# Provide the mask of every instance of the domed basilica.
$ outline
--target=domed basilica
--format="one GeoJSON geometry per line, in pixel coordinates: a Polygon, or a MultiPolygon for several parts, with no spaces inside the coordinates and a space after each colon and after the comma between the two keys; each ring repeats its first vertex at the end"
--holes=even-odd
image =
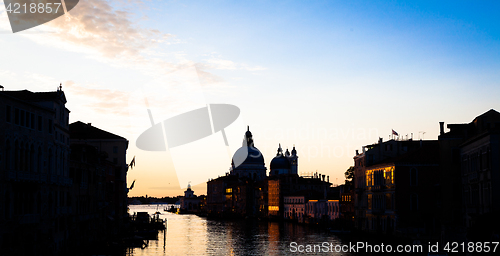
{"type": "MultiPolygon", "coordinates": [[[[254,180],[262,180],[266,178],[266,172],[267,168],[265,166],[264,158],[261,152],[255,147],[251,132],[250,132],[248,127],[241,147],[237,150],[233,156],[230,170],[230,174],[239,177],[247,177],[254,180]]],[[[298,158],[296,150],[294,146],[291,153],[287,149],[284,155],[280,144],[279,146],[277,154],[272,160],[270,164],[270,171],[269,176],[273,176],[285,174],[298,174],[298,158]]]]}

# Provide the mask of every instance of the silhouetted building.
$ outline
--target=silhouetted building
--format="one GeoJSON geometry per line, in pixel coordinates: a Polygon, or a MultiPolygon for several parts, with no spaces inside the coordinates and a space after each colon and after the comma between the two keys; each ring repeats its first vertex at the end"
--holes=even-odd
{"type": "Polygon", "coordinates": [[[71,144],[70,165],[70,177],[73,181],[71,207],[73,210],[73,223],[69,229],[71,248],[81,248],[87,246],[92,246],[92,242],[102,241],[111,235],[113,225],[109,217],[111,216],[108,209],[109,204],[106,192],[106,176],[108,172],[113,170],[114,166],[111,162],[107,161],[105,155],[98,151],[95,146],[83,144],[71,144]]]}
{"type": "Polygon", "coordinates": [[[298,175],[298,158],[296,150],[294,145],[291,155],[287,148],[284,155],[280,144],[277,151],[277,155],[271,160],[270,167],[272,171],[270,172],[270,176],[276,175],[291,174],[298,175]]]}
{"type": "Polygon", "coordinates": [[[436,237],[440,232],[439,217],[439,153],[439,145],[437,141],[397,141],[391,140],[385,143],[380,140],[378,144],[370,145],[368,150],[355,156],[355,185],[356,197],[355,201],[356,221],[357,228],[371,232],[394,233],[415,238],[421,235],[436,237]],[[367,161],[369,157],[372,161],[367,161]]]}
{"type": "Polygon", "coordinates": [[[67,230],[71,223],[73,210],[71,206],[71,193],[72,181],[69,176],[69,136],[68,125],[69,111],[65,106],[67,100],[60,86],[57,91],[47,92],[32,92],[27,90],[17,91],[0,91],[0,203],[1,207],[0,216],[0,246],[4,255],[35,255],[39,254],[52,255],[60,252],[69,240],[67,230]]]}
{"type": "MultiPolygon", "coordinates": [[[[285,215],[285,197],[300,194],[301,192],[305,193],[309,196],[308,199],[327,199],[327,195],[330,190],[331,183],[327,182],[324,175],[316,173],[312,176],[314,177],[307,178],[299,176],[296,174],[289,174],[271,175],[264,181],[260,190],[261,199],[259,209],[261,209],[260,214],[262,217],[277,218],[283,218],[285,215]]],[[[271,168],[271,173],[273,173],[274,168],[271,168]]]]}
{"type": "MultiPolygon", "coordinates": [[[[120,222],[128,216],[127,209],[127,196],[128,192],[126,178],[128,167],[126,160],[126,151],[128,147],[128,140],[122,137],[109,132],[105,131],[93,126],[89,122],[88,124],[78,121],[69,125],[71,141],[71,145],[89,145],[95,147],[100,157],[110,162],[107,165],[105,174],[106,180],[106,204],[102,207],[106,207],[107,217],[120,222]]],[[[86,181],[83,183],[85,186],[86,181]]]]}
{"type": "Polygon", "coordinates": [[[339,203],[340,207],[340,213],[341,211],[340,217],[342,220],[342,224],[344,228],[353,228],[354,226],[354,201],[353,203],[354,193],[353,186],[351,185],[341,185],[340,188],[340,199],[339,203]]]}
{"type": "Polygon", "coordinates": [[[447,158],[442,159],[443,165],[447,172],[447,178],[444,183],[447,188],[457,194],[453,194],[443,189],[443,219],[449,219],[450,228],[444,229],[444,238],[447,242],[455,237],[449,234],[455,234],[460,227],[465,227],[469,234],[469,239],[491,239],[493,235],[499,236],[500,228],[498,217],[500,210],[500,113],[492,109],[475,118],[472,122],[464,124],[448,124],[449,132],[445,133],[441,122],[441,134],[438,139],[445,146],[442,150],[447,158]],[[450,205],[453,201],[457,204],[450,205]]]}
{"type": "Polygon", "coordinates": [[[270,164],[270,176],[266,176],[266,170],[263,156],[259,150],[255,148],[251,132],[247,129],[242,147],[236,151],[233,157],[230,172],[225,176],[215,179],[207,181],[207,209],[209,214],[220,215],[257,216],[267,218],[282,218],[285,216],[284,197],[289,196],[301,190],[312,190],[318,192],[322,195],[321,199],[326,198],[326,194],[331,184],[325,180],[325,175],[322,176],[316,173],[313,177],[309,178],[299,177],[297,173],[298,169],[298,158],[296,148],[293,148],[291,154],[287,149],[284,154],[280,145],[277,154],[272,160],[270,164]]]}
{"type": "Polygon", "coordinates": [[[191,186],[189,183],[187,188],[184,192],[184,196],[180,198],[180,211],[184,213],[196,213],[200,211],[201,209],[200,205],[202,198],[195,195],[193,189],[192,191],[191,186]]]}
{"type": "Polygon", "coordinates": [[[233,156],[230,170],[230,174],[240,178],[246,177],[255,181],[263,180],[266,176],[266,169],[263,156],[261,152],[255,147],[252,134],[249,130],[249,128],[247,128],[242,145],[235,153],[233,156]]]}
{"type": "Polygon", "coordinates": [[[305,219],[305,205],[307,201],[308,201],[306,196],[304,195],[297,195],[293,196],[285,196],[284,199],[284,219],[290,220],[294,220],[300,223],[303,223],[305,219]]]}

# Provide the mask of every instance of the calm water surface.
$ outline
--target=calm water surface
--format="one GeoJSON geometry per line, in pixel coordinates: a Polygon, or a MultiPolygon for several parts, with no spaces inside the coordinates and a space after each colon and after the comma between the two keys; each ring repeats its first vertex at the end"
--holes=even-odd
{"type": "MultiPolygon", "coordinates": [[[[160,218],[167,219],[167,229],[159,233],[158,240],[150,240],[148,246],[143,249],[137,248],[129,249],[127,255],[244,255],[299,255],[290,251],[290,242],[296,242],[300,244],[318,244],[325,242],[336,244],[342,244],[341,240],[334,235],[324,230],[312,227],[290,223],[278,223],[274,222],[235,220],[227,221],[207,219],[193,215],[181,215],[164,212],[165,205],[159,205],[158,209],[161,213],[160,218]]],[[[154,213],[157,209],[157,205],[130,205],[130,214],[137,212],[145,212],[154,213]]],[[[328,255],[355,255],[343,253],[328,253],[328,255]]],[[[306,255],[327,255],[324,253],[309,253],[306,255]]]]}

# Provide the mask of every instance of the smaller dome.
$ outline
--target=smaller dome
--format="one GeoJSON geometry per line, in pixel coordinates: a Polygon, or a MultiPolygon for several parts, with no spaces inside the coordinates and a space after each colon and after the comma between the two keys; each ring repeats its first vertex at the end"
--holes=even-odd
{"type": "Polygon", "coordinates": [[[280,169],[290,169],[290,163],[288,159],[282,155],[279,155],[275,157],[271,160],[270,167],[271,170],[280,169]]]}

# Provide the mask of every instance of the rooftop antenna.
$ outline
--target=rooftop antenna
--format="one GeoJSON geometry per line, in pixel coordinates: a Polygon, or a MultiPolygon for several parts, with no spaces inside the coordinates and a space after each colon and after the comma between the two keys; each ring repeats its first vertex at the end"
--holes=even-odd
{"type": "Polygon", "coordinates": [[[421,138],[423,141],[424,137],[424,136],[426,132],[424,131],[419,131],[419,136],[420,138],[420,133],[422,133],[422,138],[421,138]]]}

